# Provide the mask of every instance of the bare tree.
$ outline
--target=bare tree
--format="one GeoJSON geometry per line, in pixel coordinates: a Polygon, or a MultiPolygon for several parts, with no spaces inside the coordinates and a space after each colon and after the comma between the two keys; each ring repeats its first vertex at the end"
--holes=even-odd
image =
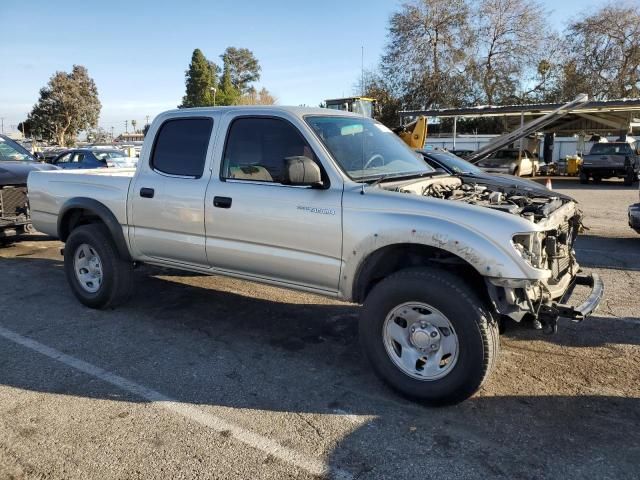
{"type": "Polygon", "coordinates": [[[468,43],[468,0],[412,0],[403,4],[400,11],[391,16],[389,30],[389,41],[381,65],[382,75],[389,80],[389,85],[402,100],[406,107],[432,107],[440,105],[455,105],[463,102],[465,76],[463,74],[468,43]]]}
{"type": "Polygon", "coordinates": [[[569,27],[567,34],[569,57],[563,88],[568,91],[575,82],[578,75],[582,76],[581,82],[586,93],[596,98],[605,99],[640,96],[640,5],[628,3],[622,5],[618,3],[610,3],[594,13],[581,20],[573,22],[569,27]]]}
{"type": "Polygon", "coordinates": [[[270,93],[267,89],[263,87],[259,92],[253,87],[249,87],[246,93],[238,99],[237,104],[242,105],[273,105],[277,103],[277,98],[270,93]]]}
{"type": "Polygon", "coordinates": [[[548,28],[544,21],[545,12],[542,6],[535,0],[481,0],[474,21],[475,52],[469,64],[469,68],[477,86],[481,89],[485,101],[490,104],[512,102],[522,97],[523,91],[526,87],[522,82],[533,72],[539,72],[544,79],[550,64],[544,57],[544,42],[548,28]]]}

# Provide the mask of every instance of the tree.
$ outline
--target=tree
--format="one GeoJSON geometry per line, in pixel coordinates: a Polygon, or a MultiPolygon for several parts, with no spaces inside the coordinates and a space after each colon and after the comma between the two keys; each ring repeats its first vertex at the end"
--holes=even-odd
{"type": "Polygon", "coordinates": [[[273,105],[277,103],[277,98],[270,93],[267,89],[263,87],[260,91],[256,91],[255,87],[250,87],[247,93],[243,95],[239,98],[237,103],[240,105],[273,105]]]}
{"type": "Polygon", "coordinates": [[[254,82],[260,79],[260,74],[261,68],[258,61],[249,49],[243,48],[228,47],[221,56],[224,66],[224,70],[228,71],[231,83],[240,94],[247,94],[250,83],[254,82]]]}
{"type": "Polygon", "coordinates": [[[573,90],[578,72],[582,78],[579,83],[584,92],[597,99],[627,98],[640,96],[640,5],[609,3],[594,13],[570,25],[567,34],[568,54],[569,60],[565,69],[561,89],[567,92],[573,90]]]}
{"type": "Polygon", "coordinates": [[[134,120],[131,120],[131,124],[133,129],[133,133],[136,133],[136,128],[137,122],[134,118],[134,120]]]}
{"type": "Polygon", "coordinates": [[[475,84],[482,94],[481,101],[491,104],[513,103],[523,98],[523,83],[528,73],[537,72],[541,75],[539,79],[544,84],[551,65],[544,56],[548,52],[543,48],[546,28],[544,8],[535,0],[481,0],[474,20],[473,43],[476,47],[468,67],[475,84]]]}
{"type": "Polygon", "coordinates": [[[408,108],[435,107],[442,105],[453,106],[463,104],[466,87],[465,62],[469,46],[468,25],[469,8],[466,0],[412,0],[403,4],[400,11],[391,16],[388,34],[389,41],[381,62],[381,75],[388,80],[388,86],[394,95],[400,99],[403,105],[408,108]]]}
{"type": "Polygon", "coordinates": [[[142,130],[143,135],[145,138],[151,125],[149,124],[145,124],[142,130]]]}
{"type": "MultiPolygon", "coordinates": [[[[354,89],[354,94],[372,98],[376,99],[377,103],[375,118],[382,123],[391,128],[398,126],[398,112],[401,108],[401,99],[395,96],[389,83],[383,76],[376,72],[372,71],[366,71],[362,77],[358,81],[354,89]],[[364,85],[361,84],[364,80],[364,85]]],[[[322,109],[327,105],[321,105],[322,109]]]]}
{"type": "Polygon", "coordinates": [[[104,129],[100,127],[87,133],[87,141],[97,144],[104,143],[110,143],[111,139],[110,134],[104,129]]]}
{"type": "Polygon", "coordinates": [[[40,90],[40,97],[29,115],[28,120],[33,123],[33,131],[42,132],[43,138],[53,141],[60,145],[68,145],[72,143],[80,131],[96,128],[101,108],[97,88],[94,81],[89,76],[86,67],[74,65],[71,73],[57,72],[51,77],[47,85],[40,90]]]}
{"type": "Polygon", "coordinates": [[[186,93],[179,108],[200,107],[213,105],[213,94],[211,89],[214,88],[215,82],[215,70],[199,48],[193,51],[191,62],[185,73],[186,93]]]}
{"type": "Polygon", "coordinates": [[[241,95],[240,91],[234,86],[232,79],[231,67],[228,63],[224,63],[223,72],[217,95],[217,105],[236,105],[241,95]]]}

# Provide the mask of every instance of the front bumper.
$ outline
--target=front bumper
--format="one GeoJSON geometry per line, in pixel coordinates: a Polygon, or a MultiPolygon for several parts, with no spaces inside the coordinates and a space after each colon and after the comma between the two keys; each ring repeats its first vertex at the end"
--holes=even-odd
{"type": "Polygon", "coordinates": [[[628,210],[629,226],[635,230],[640,234],[640,203],[629,206],[628,210]]]}
{"type": "Polygon", "coordinates": [[[582,321],[596,310],[602,299],[604,294],[604,285],[598,274],[593,273],[588,275],[576,275],[568,289],[559,301],[541,305],[538,318],[545,328],[553,334],[557,329],[557,322],[559,318],[563,318],[578,322],[582,321]],[[585,301],[581,304],[575,307],[568,304],[569,300],[572,295],[576,285],[583,285],[591,287],[591,292],[585,301]]]}

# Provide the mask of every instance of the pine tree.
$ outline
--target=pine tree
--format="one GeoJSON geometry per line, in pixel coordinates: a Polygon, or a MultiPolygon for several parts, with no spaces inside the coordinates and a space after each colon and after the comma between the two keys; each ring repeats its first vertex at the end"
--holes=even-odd
{"type": "Polygon", "coordinates": [[[193,52],[191,62],[188,69],[185,73],[186,93],[180,106],[182,108],[209,106],[213,105],[213,94],[211,89],[215,87],[215,83],[213,72],[213,68],[200,49],[195,49],[193,52]]]}
{"type": "Polygon", "coordinates": [[[221,78],[219,91],[217,104],[222,105],[233,105],[237,104],[240,97],[240,93],[233,83],[232,78],[231,68],[228,62],[225,62],[223,69],[223,73],[221,78]]]}

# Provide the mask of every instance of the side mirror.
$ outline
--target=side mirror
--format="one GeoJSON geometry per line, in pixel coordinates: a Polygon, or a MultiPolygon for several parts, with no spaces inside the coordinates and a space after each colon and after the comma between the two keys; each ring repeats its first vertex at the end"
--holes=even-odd
{"type": "Polygon", "coordinates": [[[40,162],[45,162],[45,158],[43,153],[38,151],[37,153],[36,151],[34,155],[36,160],[40,162]]]}
{"type": "Polygon", "coordinates": [[[309,158],[304,156],[285,157],[285,183],[289,185],[300,186],[309,186],[318,188],[323,186],[321,171],[316,162],[309,158]]]}

